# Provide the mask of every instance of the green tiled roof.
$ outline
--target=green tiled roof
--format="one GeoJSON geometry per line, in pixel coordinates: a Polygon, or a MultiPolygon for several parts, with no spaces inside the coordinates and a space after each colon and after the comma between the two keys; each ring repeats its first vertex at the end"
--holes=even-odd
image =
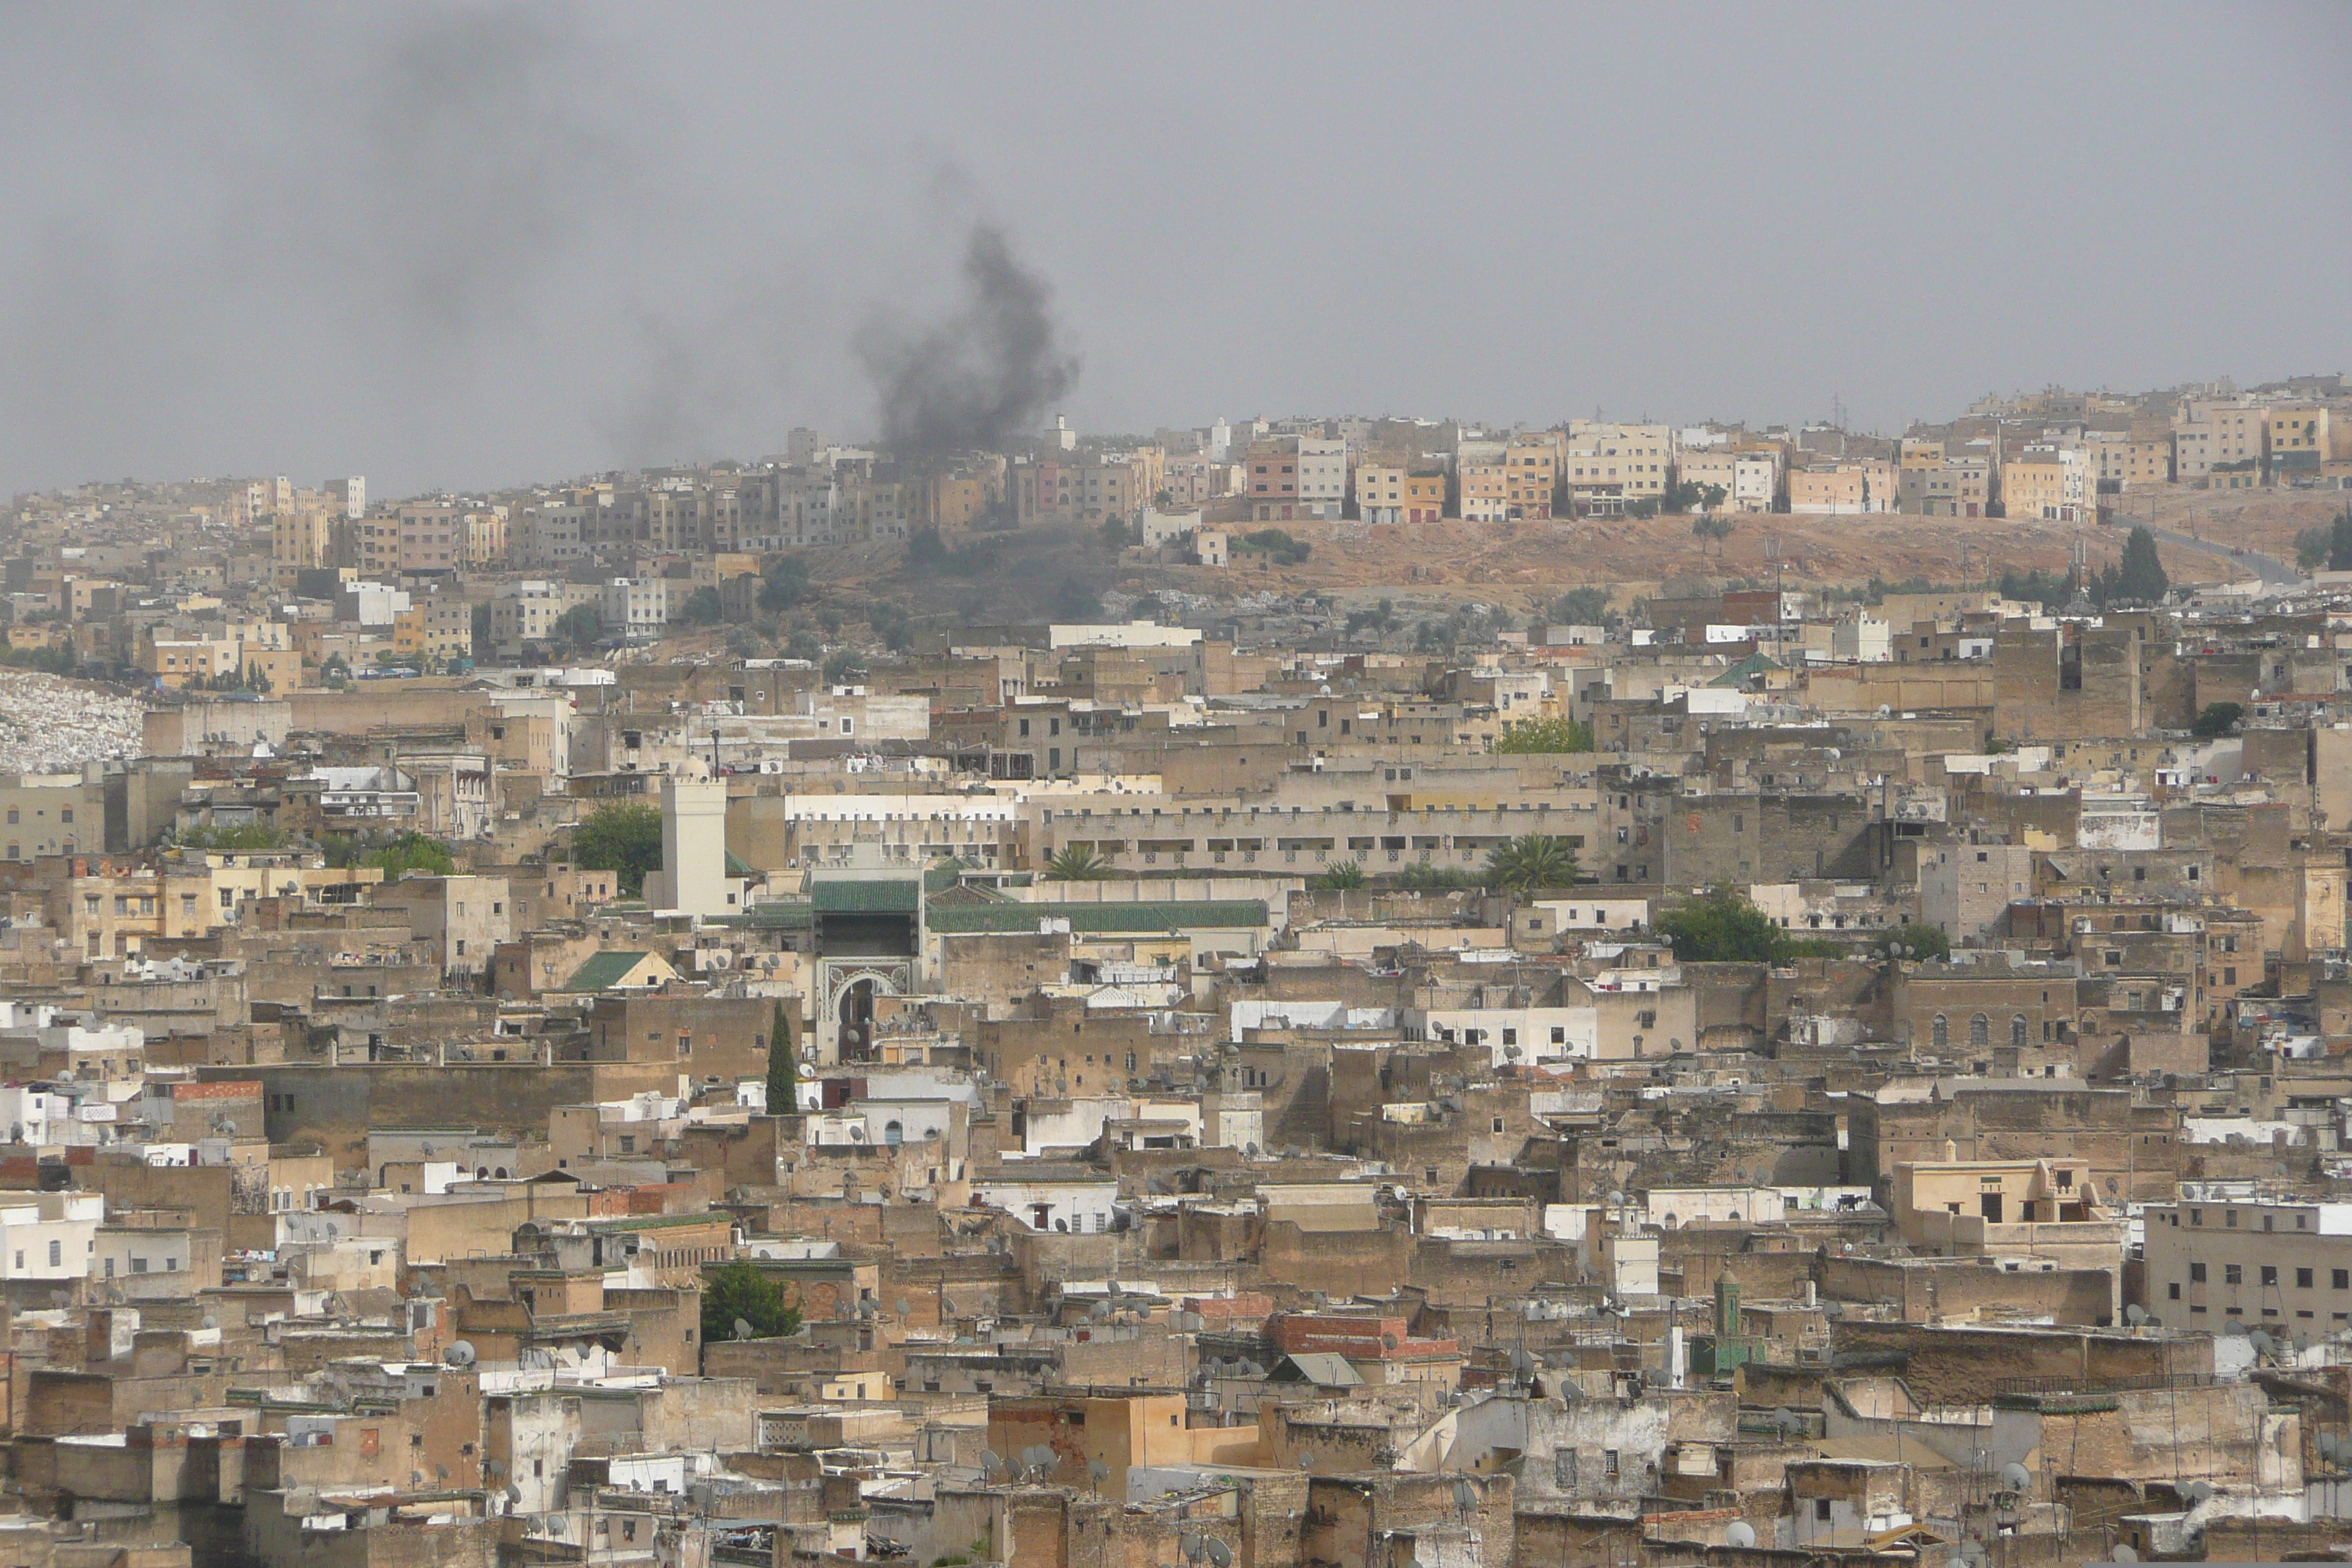
{"type": "Polygon", "coordinates": [[[921,881],[915,877],[899,879],[879,880],[824,880],[816,882],[813,889],[813,908],[817,914],[916,914],[921,900],[921,881]]]}
{"type": "Polygon", "coordinates": [[[799,900],[763,900],[750,904],[738,913],[715,917],[713,923],[758,928],[803,929],[813,924],[814,910],[810,902],[799,900]]]}
{"type": "Polygon", "coordinates": [[[580,992],[602,991],[618,983],[648,956],[645,952],[606,952],[598,953],[584,962],[562,988],[566,991],[580,992]]]}
{"type": "Polygon", "coordinates": [[[751,879],[755,875],[753,868],[732,851],[724,852],[724,873],[728,878],[751,879]]]}
{"type": "Polygon", "coordinates": [[[1074,933],[1161,932],[1200,929],[1258,929],[1269,924],[1268,906],[1261,900],[1188,902],[1087,902],[932,906],[926,921],[930,931],[945,933],[1007,933],[1034,931],[1042,920],[1067,920],[1074,933]]]}

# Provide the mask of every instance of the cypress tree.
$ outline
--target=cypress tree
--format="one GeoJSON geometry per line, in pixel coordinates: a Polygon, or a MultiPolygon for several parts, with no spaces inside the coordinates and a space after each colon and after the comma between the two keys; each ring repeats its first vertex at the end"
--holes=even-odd
{"type": "Polygon", "coordinates": [[[767,1107],[771,1115],[791,1114],[797,1110],[797,1056],[791,1019],[782,1000],[774,1005],[770,1039],[770,1055],[767,1077],[767,1107]]]}

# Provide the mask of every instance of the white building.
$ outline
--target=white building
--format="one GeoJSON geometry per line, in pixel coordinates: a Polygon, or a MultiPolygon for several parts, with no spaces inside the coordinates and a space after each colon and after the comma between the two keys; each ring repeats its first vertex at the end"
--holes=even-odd
{"type": "Polygon", "coordinates": [[[1591,1007],[1465,1007],[1404,1010],[1403,1033],[1406,1040],[1439,1040],[1486,1047],[1495,1065],[1588,1059],[1597,1054],[1599,1011],[1591,1007]]]}
{"type": "Polygon", "coordinates": [[[10,1194],[0,1207],[0,1279],[80,1279],[89,1275],[97,1231],[105,1218],[105,1199],[102,1194],[67,1192],[10,1194]]]}
{"type": "Polygon", "coordinates": [[[604,626],[633,641],[658,640],[671,617],[671,579],[663,578],[614,578],[604,585],[600,614],[604,626]]]}
{"type": "Polygon", "coordinates": [[[727,784],[722,781],[684,781],[672,774],[662,779],[663,868],[647,878],[645,894],[652,907],[705,916],[736,913],[742,906],[747,881],[727,875],[725,838],[727,784]]]}
{"type": "Polygon", "coordinates": [[[1115,1228],[1117,1182],[1053,1178],[1042,1174],[1034,1181],[996,1179],[972,1184],[971,1194],[984,1204],[1003,1209],[1036,1231],[1097,1235],[1115,1228]]]}
{"type": "Polygon", "coordinates": [[[1297,474],[1298,496],[1302,515],[1320,519],[1339,518],[1346,493],[1348,475],[1348,446],[1344,440],[1301,438],[1298,442],[1297,474]]]}

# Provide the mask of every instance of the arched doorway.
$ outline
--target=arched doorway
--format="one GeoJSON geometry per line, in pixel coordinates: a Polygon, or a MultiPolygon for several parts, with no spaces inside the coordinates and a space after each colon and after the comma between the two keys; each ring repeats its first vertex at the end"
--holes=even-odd
{"type": "Polygon", "coordinates": [[[869,977],[854,981],[844,993],[839,1006],[838,1058],[843,1061],[871,1060],[875,1006],[878,982],[869,977]]]}

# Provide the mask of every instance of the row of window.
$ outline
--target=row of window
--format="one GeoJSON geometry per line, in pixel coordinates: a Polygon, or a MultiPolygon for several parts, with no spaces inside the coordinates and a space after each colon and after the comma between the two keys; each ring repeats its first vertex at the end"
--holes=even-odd
{"type": "MultiPolygon", "coordinates": [[[[2352,1289],[2352,1269],[2335,1268],[2331,1270],[2331,1289],[2337,1290],[2352,1289]]],[[[2312,1268],[2294,1268],[2294,1288],[2304,1289],[2315,1289],[2315,1269],[2312,1268]]],[[[2259,1285],[2276,1288],[2280,1283],[2280,1269],[2277,1266],[2259,1265],[2259,1285]]],[[[2224,1264],[2223,1284],[2241,1286],[2243,1282],[2243,1265],[2224,1264]]],[[[2207,1264],[2193,1261],[2189,1267],[2189,1279],[2190,1283],[2205,1283],[2208,1279],[2207,1264]]],[[[2179,1299],[2179,1285],[2170,1286],[2170,1299],[2179,1299]]]]}
{"type": "MultiPolygon", "coordinates": [[[[1977,1047],[1990,1046],[1991,1022],[1987,1015],[1979,1012],[1969,1022],[1969,1044],[1977,1047]]],[[[2010,1024],[2010,1044],[2021,1047],[2029,1045],[2030,1025],[2025,1014],[2013,1015],[2010,1024]]],[[[1949,1023],[1947,1016],[1940,1014],[1934,1016],[1931,1027],[1932,1043],[1937,1048],[1949,1045],[1949,1023]]]]}

